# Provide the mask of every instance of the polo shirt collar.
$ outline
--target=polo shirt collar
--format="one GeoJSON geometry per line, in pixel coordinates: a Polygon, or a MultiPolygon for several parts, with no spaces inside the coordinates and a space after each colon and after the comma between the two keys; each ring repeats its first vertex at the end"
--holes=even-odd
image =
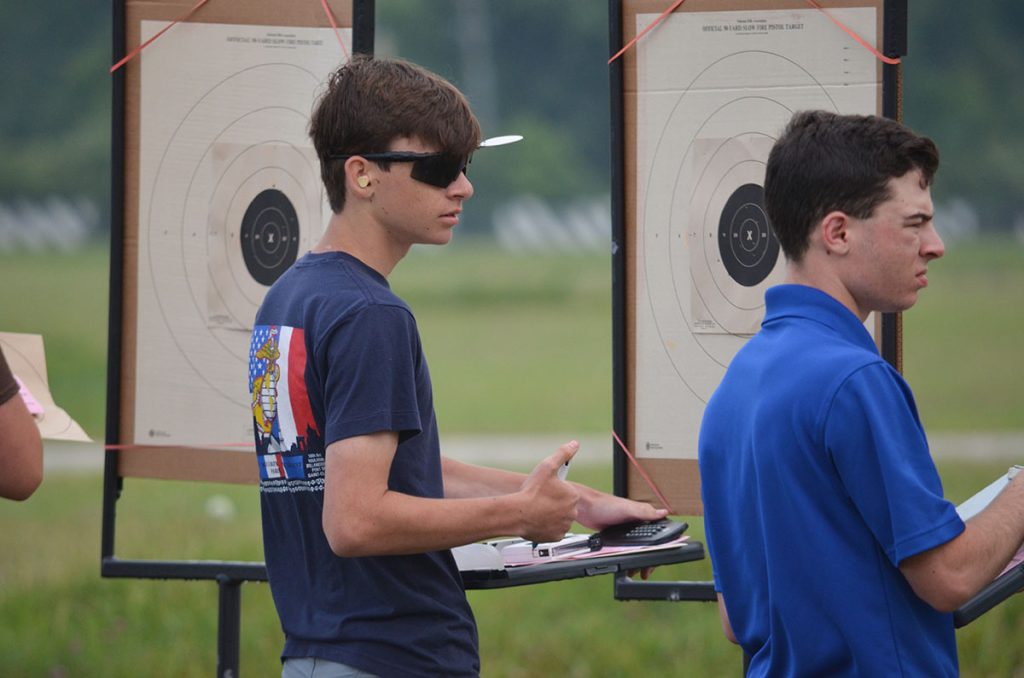
{"type": "Polygon", "coordinates": [[[847,339],[877,353],[878,349],[873,338],[865,326],[854,313],[833,297],[816,288],[795,284],[785,284],[769,288],[765,294],[766,312],[762,326],[784,318],[802,318],[822,324],[834,330],[847,339]]]}

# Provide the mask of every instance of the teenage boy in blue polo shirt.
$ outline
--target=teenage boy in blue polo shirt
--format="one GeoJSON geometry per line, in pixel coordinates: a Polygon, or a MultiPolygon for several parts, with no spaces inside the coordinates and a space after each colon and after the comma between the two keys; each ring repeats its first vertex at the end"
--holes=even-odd
{"type": "Polygon", "coordinates": [[[249,380],[260,472],[265,556],[271,590],[285,635],[283,676],[476,676],[480,671],[476,628],[450,548],[494,536],[517,535],[540,542],[561,538],[574,520],[595,529],[626,521],[662,518],[665,511],[560,480],[556,471],[578,451],[575,441],[565,444],[526,475],[463,464],[441,456],[429,374],[413,313],[391,290],[386,278],[415,243],[447,244],[474,189],[464,172],[468,158],[480,144],[479,126],[461,92],[439,77],[404,61],[356,57],[333,73],[311,119],[310,132],[333,213],[322,239],[273,284],[258,313],[252,343],[249,380]]]}
{"type": "Polygon", "coordinates": [[[909,310],[927,283],[928,264],[944,254],[943,244],[934,227],[930,185],[939,161],[934,143],[885,118],[811,111],[795,114],[769,156],[765,181],[765,208],[787,259],[787,283],[767,290],[763,327],[735,357],[707,407],[700,434],[699,457],[708,546],[726,636],[741,645],[750,659],[748,676],[951,676],[959,673],[951,612],[993,580],[1024,541],[1024,484],[1016,479],[987,509],[965,524],[945,499],[910,389],[901,376],[882,358],[864,324],[869,313],[909,310]]]}

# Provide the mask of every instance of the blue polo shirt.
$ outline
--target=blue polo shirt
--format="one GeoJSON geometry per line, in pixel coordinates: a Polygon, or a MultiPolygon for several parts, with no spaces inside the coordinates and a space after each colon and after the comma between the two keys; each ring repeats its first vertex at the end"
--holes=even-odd
{"type": "Polygon", "coordinates": [[[951,540],[965,529],[953,506],[945,499],[908,384],[879,354],[872,338],[855,314],[827,294],[810,287],[786,285],[768,289],[763,327],[736,355],[705,411],[698,447],[707,542],[717,589],[723,594],[733,631],[751,660],[748,676],[869,675],[956,676],[958,668],[952,615],[937,612],[915,594],[897,567],[902,560],[951,540]]]}

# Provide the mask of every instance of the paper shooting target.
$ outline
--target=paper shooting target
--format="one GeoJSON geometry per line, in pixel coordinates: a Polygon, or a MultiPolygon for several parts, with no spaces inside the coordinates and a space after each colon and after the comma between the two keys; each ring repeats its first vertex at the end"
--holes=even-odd
{"type": "MultiPolygon", "coordinates": [[[[637,44],[636,302],[636,444],[641,455],[696,458],[696,435],[704,407],[736,352],[759,327],[764,315],[764,290],[784,280],[784,259],[762,204],[765,164],[773,143],[795,111],[819,108],[842,113],[875,113],[878,92],[874,56],[853,42],[837,39],[829,19],[815,10],[754,10],[729,12],[677,12],[637,44]]],[[[836,10],[870,40],[875,34],[875,11],[867,8],[836,10]]],[[[658,15],[640,14],[636,16],[638,33],[658,15]]]]}
{"type": "MultiPolygon", "coordinates": [[[[240,443],[251,439],[246,380],[250,328],[268,286],[317,241],[330,214],[324,198],[317,159],[306,134],[310,112],[326,76],[343,58],[331,29],[182,23],[150,46],[142,56],[140,174],[135,429],[136,442],[169,444],[240,443]]],[[[164,25],[158,22],[143,22],[144,39],[164,25]]]]}

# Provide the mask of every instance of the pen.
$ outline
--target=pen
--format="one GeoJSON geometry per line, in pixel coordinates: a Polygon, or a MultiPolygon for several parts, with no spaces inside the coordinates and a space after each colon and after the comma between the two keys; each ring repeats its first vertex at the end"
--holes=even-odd
{"type": "Polygon", "coordinates": [[[586,535],[571,536],[559,542],[534,545],[534,556],[539,557],[553,557],[580,552],[592,552],[600,549],[602,545],[599,533],[594,533],[586,535]]]}
{"type": "MultiPolygon", "coordinates": [[[[556,476],[559,480],[564,481],[566,480],[569,466],[569,461],[567,461],[559,467],[556,473],[556,476]]],[[[538,542],[533,542],[534,549],[538,546],[538,542]]]]}

